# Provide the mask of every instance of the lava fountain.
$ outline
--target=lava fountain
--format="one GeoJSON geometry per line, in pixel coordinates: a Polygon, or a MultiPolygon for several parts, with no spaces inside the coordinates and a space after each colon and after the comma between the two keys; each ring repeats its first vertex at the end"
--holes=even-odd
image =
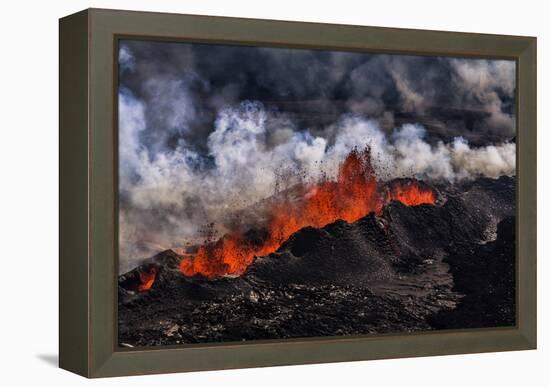
{"type": "Polygon", "coordinates": [[[254,257],[266,255],[274,252],[294,233],[307,226],[319,228],[340,219],[351,223],[373,212],[381,214],[384,205],[393,200],[399,201],[406,205],[435,204],[436,194],[431,188],[421,185],[417,180],[397,181],[387,186],[381,185],[377,180],[371,161],[370,148],[366,147],[363,151],[353,150],[339,167],[336,181],[326,180],[313,184],[305,184],[298,188],[298,199],[285,197],[275,199],[268,212],[267,221],[260,231],[243,233],[239,232],[228,233],[218,240],[200,246],[194,256],[183,258],[180,264],[180,271],[187,276],[202,275],[210,279],[226,275],[241,275],[253,261],[254,257]]]}

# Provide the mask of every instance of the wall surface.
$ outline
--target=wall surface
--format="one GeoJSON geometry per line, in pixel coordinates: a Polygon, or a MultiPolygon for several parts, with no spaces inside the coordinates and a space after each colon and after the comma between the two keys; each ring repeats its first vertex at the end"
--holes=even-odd
{"type": "Polygon", "coordinates": [[[191,0],[187,1],[158,0],[154,2],[143,0],[86,1],[82,0],[47,2],[21,0],[4,3],[1,18],[0,96],[2,109],[0,115],[0,226],[2,267],[0,277],[2,316],[0,320],[0,352],[3,384],[7,386],[34,384],[64,386],[91,384],[106,386],[126,385],[141,386],[191,385],[204,387],[225,385],[252,386],[310,385],[318,386],[355,385],[445,386],[486,385],[496,386],[548,385],[550,376],[548,371],[550,336],[543,328],[548,322],[549,308],[543,307],[550,290],[550,266],[545,261],[550,241],[543,232],[549,228],[549,205],[542,199],[550,195],[549,179],[545,171],[550,165],[549,138],[542,129],[549,123],[550,115],[544,108],[549,102],[550,78],[544,71],[550,63],[550,28],[544,2],[526,0],[519,2],[466,0],[455,2],[401,0],[368,2],[342,0],[306,2],[280,0],[273,2],[191,0]],[[58,18],[88,7],[113,8],[334,23],[525,35],[538,36],[539,123],[539,349],[535,351],[301,366],[123,378],[89,381],[58,369],[57,362],[58,182],[58,18]]]}

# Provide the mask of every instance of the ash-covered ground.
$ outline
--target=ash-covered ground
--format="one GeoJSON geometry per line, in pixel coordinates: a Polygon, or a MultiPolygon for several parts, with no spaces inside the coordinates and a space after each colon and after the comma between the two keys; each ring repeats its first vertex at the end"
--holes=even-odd
{"type": "Polygon", "coordinates": [[[119,277],[119,345],[137,346],[330,336],[394,333],[446,329],[512,326],[515,322],[515,177],[501,177],[497,179],[482,178],[466,183],[433,187],[438,193],[437,205],[406,206],[398,201],[385,205],[381,215],[370,214],[353,223],[338,221],[321,228],[306,227],[293,234],[275,253],[256,259],[240,277],[212,279],[184,276],[179,269],[181,256],[170,250],[164,251],[137,268],[119,277]],[[139,291],[140,274],[156,272],[154,283],[148,291],[139,291]]]}

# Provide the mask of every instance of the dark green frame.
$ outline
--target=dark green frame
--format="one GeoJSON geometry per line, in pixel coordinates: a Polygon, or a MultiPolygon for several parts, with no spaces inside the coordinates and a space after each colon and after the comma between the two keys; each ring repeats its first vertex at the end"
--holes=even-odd
{"type": "Polygon", "coordinates": [[[60,367],[87,377],[97,377],[328,362],[529,349],[536,349],[536,39],[532,37],[507,36],[248,19],[90,9],[60,19],[60,367]],[[117,213],[116,200],[117,165],[115,49],[120,36],[128,37],[289,47],[315,48],[429,55],[443,55],[511,59],[517,61],[517,155],[518,181],[517,196],[518,318],[516,327],[492,329],[444,331],[409,334],[281,340],[121,350],[116,343],[117,213]]]}

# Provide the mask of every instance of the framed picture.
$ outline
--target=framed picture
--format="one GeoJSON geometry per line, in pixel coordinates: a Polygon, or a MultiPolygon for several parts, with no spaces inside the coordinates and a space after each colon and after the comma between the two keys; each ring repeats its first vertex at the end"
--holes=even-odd
{"type": "Polygon", "coordinates": [[[536,348],[536,39],[531,37],[490,35],[91,9],[60,19],[60,367],[88,377],[94,377],[528,349],[536,348]]]}

